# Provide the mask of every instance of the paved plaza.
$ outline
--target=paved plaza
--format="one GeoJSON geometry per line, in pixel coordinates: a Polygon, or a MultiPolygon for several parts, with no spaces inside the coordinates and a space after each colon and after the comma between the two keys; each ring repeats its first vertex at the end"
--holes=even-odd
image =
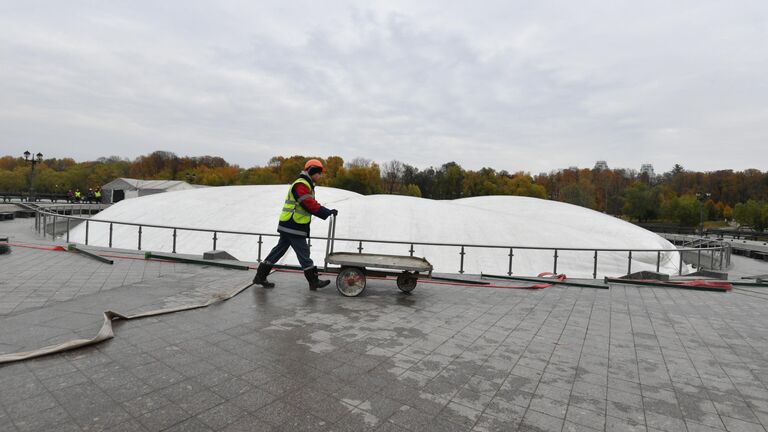
{"type": "MultiPolygon", "coordinates": [[[[100,344],[34,359],[0,365],[0,431],[611,431],[765,431],[768,421],[768,289],[736,289],[728,293],[614,285],[608,290],[562,286],[531,290],[420,283],[411,296],[403,295],[391,280],[370,280],[364,297],[342,298],[333,287],[311,293],[301,273],[279,272],[269,276],[278,286],[270,291],[252,286],[236,296],[209,307],[130,321],[114,321],[115,337],[100,344]]],[[[28,220],[0,222],[0,238],[10,234],[11,242],[44,248],[14,247],[12,254],[0,256],[0,354],[32,349],[70,339],[91,337],[100,329],[104,310],[131,313],[198,302],[248,284],[255,272],[139,259],[141,255],[115,250],[115,265],[104,264],[70,252],[44,250],[52,244],[34,236],[28,220]]]]}

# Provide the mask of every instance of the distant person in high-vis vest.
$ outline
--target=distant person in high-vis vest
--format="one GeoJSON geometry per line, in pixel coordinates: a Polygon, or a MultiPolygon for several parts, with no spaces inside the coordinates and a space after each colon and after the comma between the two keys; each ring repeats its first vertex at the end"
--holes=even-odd
{"type": "Polygon", "coordinates": [[[268,281],[267,277],[275,263],[286,253],[290,246],[297,255],[300,264],[309,283],[309,290],[315,290],[330,285],[330,280],[319,280],[318,270],[310,257],[310,251],[307,240],[310,234],[310,226],[312,214],[326,220],[329,216],[338,214],[337,209],[329,209],[316,202],[314,192],[315,184],[326,170],[319,160],[313,159],[306,162],[304,169],[290,187],[279,220],[278,231],[280,235],[278,243],[260,264],[253,282],[266,288],[274,288],[274,283],[268,281]]]}

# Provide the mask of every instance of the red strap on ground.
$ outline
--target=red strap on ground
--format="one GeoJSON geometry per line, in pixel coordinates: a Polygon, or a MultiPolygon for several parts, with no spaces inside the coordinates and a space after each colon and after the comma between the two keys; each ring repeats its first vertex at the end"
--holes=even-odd
{"type": "Polygon", "coordinates": [[[667,284],[676,285],[689,287],[700,288],[706,288],[726,290],[732,290],[732,284],[728,282],[705,280],[692,280],[690,281],[667,281],[663,283],[667,284]]]}
{"type": "Polygon", "coordinates": [[[41,250],[60,251],[66,251],[65,247],[60,246],[46,247],[38,246],[26,245],[22,244],[6,243],[10,246],[28,248],[41,250]]]}
{"type": "MultiPolygon", "coordinates": [[[[176,262],[171,260],[166,260],[154,258],[147,259],[143,257],[126,256],[109,254],[96,254],[103,257],[123,259],[128,259],[145,261],[166,262],[176,262]]],[[[46,247],[29,245],[24,244],[20,244],[4,243],[10,245],[8,246],[27,248],[39,250],[58,251],[63,251],[68,252],[68,250],[61,246],[46,247]]]]}

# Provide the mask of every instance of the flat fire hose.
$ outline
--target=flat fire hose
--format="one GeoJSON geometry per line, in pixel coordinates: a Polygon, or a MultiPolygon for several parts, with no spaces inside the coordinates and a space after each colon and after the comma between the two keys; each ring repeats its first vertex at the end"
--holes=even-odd
{"type": "Polygon", "coordinates": [[[733,288],[730,282],[704,280],[676,281],[639,280],[612,278],[606,277],[604,282],[611,283],[633,285],[668,287],[696,290],[715,291],[729,291],[733,288]]]}
{"type": "Polygon", "coordinates": [[[4,354],[0,355],[0,364],[30,359],[99,343],[114,337],[114,332],[112,326],[112,321],[117,320],[131,320],[189,310],[203,308],[219,302],[225,301],[237,295],[252,285],[252,284],[236,289],[228,293],[217,294],[202,303],[171,308],[154,310],[132,315],[126,315],[110,310],[103,312],[104,321],[99,331],[93,338],[87,339],[77,339],[28,351],[15,353],[4,354]]]}

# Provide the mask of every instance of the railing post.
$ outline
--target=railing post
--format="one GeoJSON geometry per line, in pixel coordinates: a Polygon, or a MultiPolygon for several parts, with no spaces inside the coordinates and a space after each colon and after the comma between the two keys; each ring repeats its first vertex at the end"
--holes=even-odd
{"type": "Polygon", "coordinates": [[[593,279],[597,279],[597,272],[598,256],[598,252],[596,249],[594,252],[594,260],[593,275],[593,279]]]}
{"type": "Polygon", "coordinates": [[[415,256],[414,255],[414,244],[412,243],[410,244],[410,248],[409,252],[411,257],[415,256]]]}
{"type": "Polygon", "coordinates": [[[725,250],[725,247],[721,244],[720,250],[719,269],[722,270],[723,268],[723,258],[725,250]]]}
{"type": "Polygon", "coordinates": [[[362,241],[359,241],[358,249],[358,253],[360,253],[361,254],[363,249],[362,245],[362,241]]]}
{"type": "Polygon", "coordinates": [[[47,214],[44,214],[43,217],[43,239],[45,239],[47,234],[47,214]]]}
{"type": "Polygon", "coordinates": [[[257,262],[261,263],[262,244],[263,243],[262,239],[262,235],[259,235],[258,244],[258,251],[257,262]]]}
{"type": "Polygon", "coordinates": [[[711,251],[710,249],[711,258],[710,269],[712,270],[714,269],[715,255],[715,251],[713,248],[711,251]]]}
{"type": "Polygon", "coordinates": [[[66,238],[66,242],[69,243],[70,239],[70,217],[67,217],[67,227],[66,238]]]}
{"type": "Polygon", "coordinates": [[[557,275],[557,271],[558,253],[558,249],[555,249],[554,252],[554,259],[553,274],[556,275],[557,275]]]}
{"type": "Polygon", "coordinates": [[[142,227],[143,226],[139,225],[138,230],[138,250],[143,250],[141,249],[142,237],[142,227]]]}
{"type": "Polygon", "coordinates": [[[682,251],[680,252],[679,253],[679,271],[678,275],[682,275],[683,259],[683,255],[682,251]]]}
{"type": "Polygon", "coordinates": [[[113,242],[113,224],[114,223],[110,222],[109,227],[109,239],[108,244],[109,248],[112,248],[113,242]]]}
{"type": "Polygon", "coordinates": [[[177,232],[177,230],[175,227],[173,230],[172,237],[173,241],[172,242],[172,253],[176,253],[177,232]]]}
{"type": "Polygon", "coordinates": [[[656,270],[657,274],[660,270],[660,268],[661,250],[657,251],[657,255],[656,270]]]}
{"type": "Polygon", "coordinates": [[[514,253],[513,248],[510,248],[508,256],[509,256],[508,276],[511,276],[512,274],[512,270],[514,253]]]}
{"type": "Polygon", "coordinates": [[[628,268],[627,273],[628,275],[631,274],[632,257],[632,253],[631,249],[628,253],[628,268]]]}
{"type": "Polygon", "coordinates": [[[697,269],[698,271],[701,267],[701,248],[698,249],[697,260],[697,269]]]}
{"type": "Polygon", "coordinates": [[[57,218],[56,214],[54,214],[53,219],[52,235],[52,239],[55,240],[56,236],[56,224],[57,218]]]}
{"type": "Polygon", "coordinates": [[[86,224],[85,241],[85,245],[88,245],[89,243],[89,220],[86,220],[86,224]]]}
{"type": "Polygon", "coordinates": [[[465,247],[463,246],[461,247],[460,258],[460,268],[459,273],[461,274],[465,273],[464,272],[463,268],[464,264],[465,247]]]}
{"type": "Polygon", "coordinates": [[[213,249],[215,252],[217,245],[217,233],[218,232],[214,231],[213,238],[213,249]]]}

